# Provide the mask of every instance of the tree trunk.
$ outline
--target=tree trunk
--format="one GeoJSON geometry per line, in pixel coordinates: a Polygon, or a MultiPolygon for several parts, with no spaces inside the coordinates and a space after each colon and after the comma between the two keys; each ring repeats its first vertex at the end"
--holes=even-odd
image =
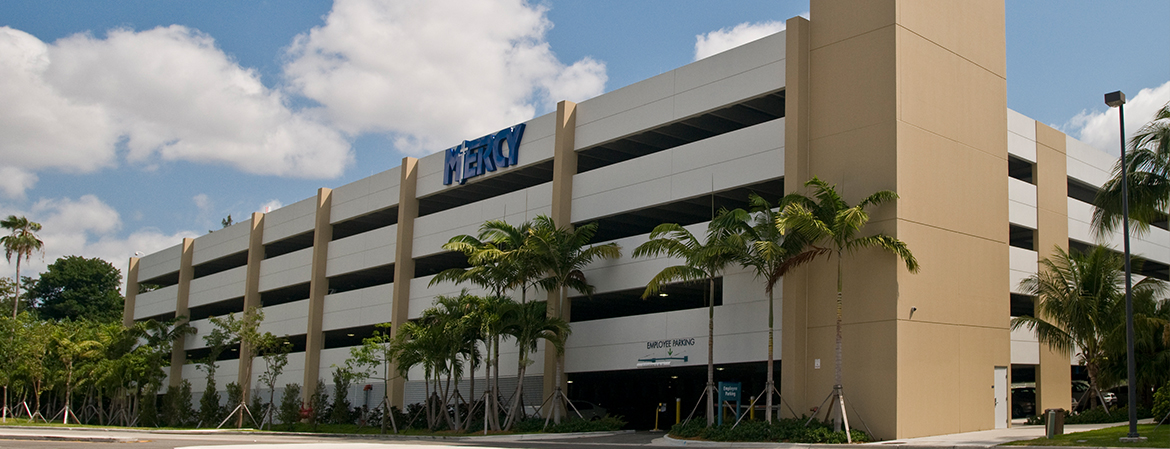
{"type": "Polygon", "coordinates": [[[769,286],[768,293],[769,310],[768,319],[769,328],[768,333],[768,353],[767,376],[765,385],[766,403],[766,422],[772,423],[773,397],[774,387],[773,383],[774,375],[774,342],[773,338],[774,330],[774,296],[772,288],[769,286]]]}
{"type": "Polygon", "coordinates": [[[499,407],[498,401],[499,349],[499,339],[498,334],[491,337],[491,348],[488,355],[490,362],[487,370],[489,387],[488,388],[487,401],[485,404],[485,418],[489,424],[491,430],[500,431],[500,424],[498,419],[499,407]]]}
{"type": "MultiPolygon", "coordinates": [[[[554,373],[554,396],[560,396],[554,398],[550,405],[553,407],[553,422],[560,424],[564,412],[562,402],[567,399],[561,388],[564,359],[563,354],[554,354],[556,361],[554,373]]],[[[559,289],[558,294],[557,318],[564,318],[564,299],[567,294],[567,286],[562,285],[559,289]]]]}
{"type": "Polygon", "coordinates": [[[19,253],[16,263],[15,293],[14,300],[13,319],[17,318],[18,307],[19,303],[20,291],[20,272],[21,258],[19,253]]]}
{"type": "Polygon", "coordinates": [[[426,414],[428,429],[433,431],[435,429],[435,425],[433,415],[433,399],[431,395],[431,380],[428,374],[424,383],[424,392],[425,396],[424,405],[424,410],[426,414]]]}
{"type": "Polygon", "coordinates": [[[715,421],[715,404],[716,402],[715,393],[713,352],[714,328],[714,301],[715,287],[714,276],[709,276],[709,291],[708,300],[709,312],[708,335],[708,349],[707,353],[708,363],[706,392],[707,398],[707,426],[710,427],[714,425],[715,421]]]}
{"type": "MultiPolygon", "coordinates": [[[[835,391],[840,392],[837,386],[841,386],[843,382],[842,355],[842,323],[843,319],[842,310],[842,294],[843,290],[841,253],[838,250],[837,279],[836,316],[835,351],[835,391]]],[[[834,416],[834,431],[840,431],[845,412],[842,400],[842,404],[838,409],[834,416]]]]}
{"type": "Polygon", "coordinates": [[[64,410],[63,417],[63,424],[68,424],[69,415],[69,411],[71,404],[71,385],[72,373],[71,364],[66,364],[65,394],[64,410]]]}
{"type": "Polygon", "coordinates": [[[523,390],[526,367],[523,362],[526,358],[526,350],[522,347],[520,351],[520,355],[518,365],[518,379],[516,391],[514,399],[510,405],[503,430],[510,430],[516,420],[518,405],[520,404],[523,394],[523,390]]]}

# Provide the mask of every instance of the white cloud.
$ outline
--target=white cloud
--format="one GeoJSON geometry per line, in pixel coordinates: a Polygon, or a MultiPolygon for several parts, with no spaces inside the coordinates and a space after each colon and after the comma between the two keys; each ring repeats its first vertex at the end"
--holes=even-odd
{"type": "Polygon", "coordinates": [[[521,0],[436,1],[410,0],[379,2],[368,0],[336,1],[324,24],[296,38],[290,48],[284,70],[291,88],[322,105],[318,112],[349,133],[390,132],[399,150],[419,155],[440,150],[457,143],[528,119],[563,99],[579,101],[602,93],[606,79],[604,64],[587,57],[568,65],[561,63],[544,40],[550,25],[543,6],[532,6],[521,0]]]}
{"type": "Polygon", "coordinates": [[[0,192],[10,198],[19,199],[23,199],[25,191],[31,188],[38,180],[37,175],[16,167],[8,167],[0,166],[0,192]]]}
{"type": "Polygon", "coordinates": [[[107,110],[102,106],[63,95],[49,83],[45,76],[51,64],[49,46],[27,33],[7,27],[0,27],[0,79],[4,80],[0,87],[0,127],[0,158],[6,166],[24,171],[54,168],[70,172],[87,172],[113,164],[118,133],[107,110]]]}
{"type": "MultiPolygon", "coordinates": [[[[290,107],[285,93],[264,86],[257,71],[241,67],[220,49],[209,35],[177,25],[144,31],[110,30],[104,40],[81,33],[47,44],[22,31],[0,26],[0,105],[0,158],[7,166],[30,174],[47,168],[71,172],[88,172],[116,165],[119,143],[124,142],[127,159],[148,168],[160,162],[178,160],[229,165],[247,173],[315,178],[339,176],[353,159],[348,141],[339,132],[290,107]]],[[[31,187],[26,176],[24,183],[6,183],[3,187],[7,196],[31,187]]]]}
{"type": "Polygon", "coordinates": [[[759,39],[786,29],[786,23],[782,21],[771,21],[756,23],[742,23],[730,28],[725,28],[696,36],[694,60],[699,60],[730,49],[759,39]]]}
{"type": "MultiPolygon", "coordinates": [[[[17,210],[0,205],[0,216],[14,215],[27,217],[31,220],[43,224],[43,229],[38,234],[44,244],[44,255],[35,255],[27,262],[22,262],[22,276],[35,276],[58,258],[70,255],[103,258],[125,273],[129,258],[137,251],[149,254],[181,243],[183,237],[198,237],[196,232],[182,231],[169,235],[153,228],[141,228],[124,237],[117,235],[123,226],[118,212],[95,196],[85,195],[77,199],[66,198],[44,199],[35,202],[29,210],[17,210]]],[[[0,260],[0,267],[4,267],[1,276],[14,276],[15,259],[11,262],[0,260]]]]}
{"type": "MultiPolygon", "coordinates": [[[[1058,128],[1086,143],[1099,149],[1119,156],[1119,109],[1109,108],[1103,112],[1097,111],[1082,111],[1058,128]]],[[[1128,98],[1125,107],[1125,126],[1127,137],[1131,136],[1152,119],[1157,111],[1170,102],[1170,80],[1158,87],[1141,89],[1136,95],[1128,98]]]]}
{"type": "Polygon", "coordinates": [[[192,199],[196,206],[199,210],[201,215],[204,215],[210,213],[212,206],[211,199],[205,194],[202,193],[195,195],[192,199]]]}

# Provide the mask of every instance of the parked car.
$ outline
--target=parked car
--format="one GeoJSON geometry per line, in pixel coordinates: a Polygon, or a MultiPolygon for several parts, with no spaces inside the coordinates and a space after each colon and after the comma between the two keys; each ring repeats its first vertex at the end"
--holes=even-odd
{"type": "Polygon", "coordinates": [[[1012,418],[1022,418],[1036,415],[1035,404],[1036,399],[1035,388],[1025,386],[1012,388],[1011,393],[1011,412],[1012,418]]]}
{"type": "Polygon", "coordinates": [[[1112,406],[1116,406],[1118,402],[1118,398],[1116,394],[1112,392],[1103,392],[1102,395],[1107,405],[1112,406]]]}
{"type": "MultiPolygon", "coordinates": [[[[603,418],[607,413],[607,409],[587,401],[579,400],[575,400],[571,402],[573,407],[581,414],[581,418],[588,421],[597,420],[603,418]]],[[[568,412],[571,417],[575,415],[571,409],[568,412]]]]}

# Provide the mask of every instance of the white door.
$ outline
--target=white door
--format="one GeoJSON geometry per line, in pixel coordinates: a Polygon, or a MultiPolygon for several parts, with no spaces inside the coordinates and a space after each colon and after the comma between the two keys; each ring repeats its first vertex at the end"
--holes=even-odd
{"type": "Polygon", "coordinates": [[[1007,428],[1010,419],[1009,408],[1009,402],[1008,371],[1006,367],[995,367],[993,388],[995,404],[995,429],[1007,428]]]}

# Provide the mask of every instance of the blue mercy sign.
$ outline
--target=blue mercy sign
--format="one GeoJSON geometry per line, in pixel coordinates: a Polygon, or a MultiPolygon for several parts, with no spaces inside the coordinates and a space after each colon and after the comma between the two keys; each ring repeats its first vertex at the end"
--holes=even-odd
{"type": "Polygon", "coordinates": [[[525,124],[518,125],[472,140],[467,140],[455,147],[446,150],[443,177],[443,185],[449,185],[456,181],[460,184],[464,184],[468,179],[503,168],[518,164],[518,150],[525,128],[525,124]]]}

